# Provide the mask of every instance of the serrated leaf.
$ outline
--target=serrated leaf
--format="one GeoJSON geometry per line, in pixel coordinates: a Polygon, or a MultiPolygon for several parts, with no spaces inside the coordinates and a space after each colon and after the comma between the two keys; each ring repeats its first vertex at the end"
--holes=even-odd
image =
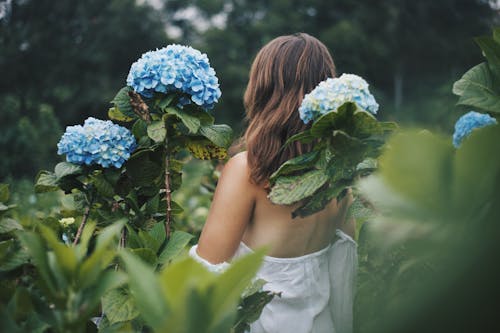
{"type": "Polygon", "coordinates": [[[132,129],[131,131],[135,138],[138,140],[145,136],[147,136],[147,123],[141,119],[137,119],[135,123],[133,124],[132,129]]]}
{"type": "Polygon", "coordinates": [[[283,163],[270,177],[270,181],[274,181],[276,177],[286,175],[296,171],[302,170],[313,167],[320,155],[320,151],[312,151],[301,155],[300,155],[283,163]]]}
{"type": "Polygon", "coordinates": [[[9,199],[10,197],[9,184],[0,183],[0,202],[6,203],[9,199]]]}
{"type": "Polygon", "coordinates": [[[330,187],[324,190],[319,191],[305,201],[304,205],[296,209],[292,214],[292,218],[299,217],[305,217],[321,211],[349,185],[349,181],[339,181],[334,184],[330,185],[330,187]]]}
{"type": "Polygon", "coordinates": [[[108,111],[108,118],[111,118],[109,119],[114,120],[122,122],[129,122],[134,120],[136,118],[130,117],[128,116],[123,113],[116,107],[110,107],[108,111]]]}
{"type": "Polygon", "coordinates": [[[169,107],[164,110],[167,114],[169,114],[174,115],[181,120],[183,124],[187,127],[190,132],[190,133],[195,134],[198,130],[199,129],[201,124],[200,120],[196,117],[187,113],[182,111],[175,107],[169,107]]]}
{"type": "Polygon", "coordinates": [[[147,133],[150,138],[156,142],[163,142],[165,139],[167,134],[166,125],[165,127],[165,122],[162,118],[162,120],[154,121],[148,125],[147,126],[147,133]]]}
{"type": "Polygon", "coordinates": [[[130,103],[130,98],[128,94],[128,93],[133,90],[129,87],[127,86],[119,90],[119,91],[111,102],[119,111],[121,113],[126,116],[133,118],[136,118],[137,116],[134,112],[130,103]]]}
{"type": "Polygon", "coordinates": [[[323,170],[312,170],[302,175],[296,176],[284,176],[277,179],[275,184],[272,188],[270,193],[268,196],[271,201],[276,204],[289,205],[304,199],[312,195],[328,181],[328,177],[323,170]]]}
{"type": "Polygon", "coordinates": [[[487,59],[489,67],[497,79],[500,79],[500,44],[493,39],[492,37],[488,36],[484,36],[482,37],[478,37],[473,40],[479,45],[487,59]]]}
{"type": "Polygon", "coordinates": [[[41,193],[55,191],[59,189],[58,185],[57,184],[57,178],[54,173],[48,171],[42,170],[37,175],[34,188],[36,193],[41,193]]]}
{"type": "Polygon", "coordinates": [[[103,310],[111,325],[119,322],[129,321],[135,318],[140,314],[138,309],[137,309],[135,301],[125,288],[118,288],[109,291],[104,295],[102,299],[102,304],[103,310]]]}
{"type": "Polygon", "coordinates": [[[181,253],[190,241],[194,236],[188,233],[181,231],[175,231],[171,236],[165,248],[159,257],[159,263],[164,264],[168,263],[181,253]]]}
{"type": "Polygon", "coordinates": [[[199,133],[211,141],[215,145],[223,148],[227,148],[231,145],[232,141],[233,132],[231,128],[227,125],[221,124],[223,125],[214,125],[200,126],[199,133]]]}
{"type": "Polygon", "coordinates": [[[154,240],[160,244],[162,244],[165,240],[166,237],[164,223],[161,223],[159,222],[155,224],[154,225],[148,232],[148,233],[154,240]]]}

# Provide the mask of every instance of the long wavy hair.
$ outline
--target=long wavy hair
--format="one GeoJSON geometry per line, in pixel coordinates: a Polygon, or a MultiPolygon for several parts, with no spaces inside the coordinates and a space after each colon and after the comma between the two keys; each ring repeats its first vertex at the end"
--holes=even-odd
{"type": "Polygon", "coordinates": [[[266,185],[270,175],[283,163],[287,160],[309,151],[311,146],[298,143],[289,145],[284,149],[281,148],[289,137],[308,128],[300,119],[298,109],[304,96],[316,87],[318,83],[329,77],[335,77],[335,67],[334,62],[326,46],[317,39],[305,33],[277,37],[265,45],[257,54],[250,71],[249,80],[244,97],[244,102],[248,126],[244,135],[244,142],[246,146],[251,181],[257,184],[266,185]]]}

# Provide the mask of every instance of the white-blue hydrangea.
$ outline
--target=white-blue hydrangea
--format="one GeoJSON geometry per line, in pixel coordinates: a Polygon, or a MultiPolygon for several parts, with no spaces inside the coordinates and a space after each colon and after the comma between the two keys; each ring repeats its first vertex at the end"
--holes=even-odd
{"type": "Polygon", "coordinates": [[[459,118],[455,124],[455,131],[453,135],[453,145],[457,148],[461,145],[462,141],[471,134],[474,129],[496,124],[497,123],[496,119],[487,114],[484,114],[473,111],[470,111],[459,118]]]}
{"type": "Polygon", "coordinates": [[[87,164],[85,165],[97,164],[105,168],[112,166],[120,168],[137,146],[135,138],[129,130],[110,121],[104,121],[90,117],[84,121],[84,125],[68,126],[65,131],[58,144],[58,155],[66,154],[66,161],[76,164],[87,164]]]}
{"type": "MultiPolygon", "coordinates": [[[[173,92],[179,92],[184,93],[190,96],[191,101],[205,109],[211,109],[221,96],[218,80],[215,71],[210,65],[207,55],[191,47],[173,44],[164,48],[144,53],[136,62],[132,64],[130,71],[127,78],[127,84],[137,92],[145,97],[152,97],[154,92],[164,93],[173,92]]],[[[185,99],[182,104],[185,104],[185,99]]]]}
{"type": "Polygon", "coordinates": [[[299,110],[300,117],[306,124],[324,114],[330,111],[335,110],[343,104],[347,102],[355,102],[360,108],[373,114],[377,113],[379,106],[374,97],[370,92],[368,88],[368,84],[364,79],[357,75],[353,74],[344,74],[337,78],[329,78],[321,82],[309,93],[305,95],[299,110]]]}

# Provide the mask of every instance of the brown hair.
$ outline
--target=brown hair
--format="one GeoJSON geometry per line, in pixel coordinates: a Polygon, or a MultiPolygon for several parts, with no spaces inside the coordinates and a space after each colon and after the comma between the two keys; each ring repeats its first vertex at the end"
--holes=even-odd
{"type": "Polygon", "coordinates": [[[307,151],[311,147],[298,143],[282,148],[286,140],[291,136],[307,128],[300,118],[298,110],[304,95],[314,89],[318,83],[329,77],[335,77],[335,66],[332,58],[326,46],[314,37],[304,33],[298,33],[293,35],[283,36],[274,39],[264,46],[258,53],[252,65],[249,80],[244,97],[244,102],[248,126],[244,136],[251,179],[255,184],[265,184],[270,176],[282,163],[307,151]]]}

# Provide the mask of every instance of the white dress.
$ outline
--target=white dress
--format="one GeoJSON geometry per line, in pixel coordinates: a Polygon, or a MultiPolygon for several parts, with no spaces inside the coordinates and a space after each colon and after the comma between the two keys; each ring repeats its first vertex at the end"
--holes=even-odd
{"type": "MultiPolygon", "coordinates": [[[[338,238],[334,243],[319,251],[299,257],[287,258],[281,258],[265,256],[261,267],[256,276],[267,281],[263,289],[281,293],[281,297],[274,297],[272,301],[265,306],[259,319],[251,325],[250,333],[333,333],[352,333],[354,289],[357,266],[357,251],[355,241],[350,237],[341,231],[336,230],[338,238]]],[[[196,245],[190,249],[190,255],[213,271],[218,271],[227,267],[227,263],[216,265],[211,264],[196,254],[196,245]]],[[[253,251],[241,241],[234,257],[239,257],[253,251]]]]}

